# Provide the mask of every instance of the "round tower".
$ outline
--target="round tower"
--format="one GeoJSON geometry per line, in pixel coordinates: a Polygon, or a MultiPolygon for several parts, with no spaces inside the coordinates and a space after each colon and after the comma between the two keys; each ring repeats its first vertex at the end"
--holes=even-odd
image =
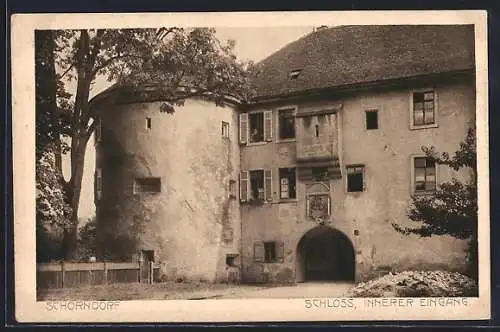
{"type": "Polygon", "coordinates": [[[96,150],[95,199],[100,255],[107,260],[154,262],[163,278],[174,279],[192,279],[212,281],[227,278],[228,266],[237,266],[239,258],[240,226],[239,202],[236,198],[239,163],[239,153],[236,103],[218,106],[213,102],[200,98],[188,99],[172,113],[159,111],[163,102],[157,98],[140,97],[135,87],[134,93],[126,92],[121,88],[113,88],[95,98],[92,104],[92,110],[99,120],[96,124],[96,150]]]}

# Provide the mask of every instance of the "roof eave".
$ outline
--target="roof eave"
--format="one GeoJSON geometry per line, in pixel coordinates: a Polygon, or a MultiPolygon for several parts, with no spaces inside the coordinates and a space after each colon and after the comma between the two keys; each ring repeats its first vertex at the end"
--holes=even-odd
{"type": "MultiPolygon", "coordinates": [[[[113,102],[115,98],[117,98],[128,89],[130,89],[135,92],[142,90],[146,91],[157,88],[161,89],[162,84],[150,83],[142,84],[138,86],[126,85],[121,85],[115,84],[100,93],[92,98],[89,103],[91,109],[95,109],[100,103],[113,102]]],[[[148,102],[169,101],[165,98],[158,97],[156,98],[144,98],[132,99],[126,102],[120,102],[123,103],[148,102]]],[[[224,96],[224,101],[235,106],[240,104],[244,102],[237,97],[229,94],[224,96]]],[[[204,94],[203,95],[191,96],[187,96],[186,99],[195,98],[201,98],[208,97],[208,95],[204,94]]],[[[184,93],[186,88],[187,87],[179,87],[178,89],[179,93],[184,93]]]]}
{"type": "Polygon", "coordinates": [[[474,74],[475,69],[474,67],[461,70],[457,70],[444,72],[397,78],[393,79],[364,82],[319,88],[317,88],[281,94],[265,96],[258,96],[253,98],[244,105],[248,107],[265,104],[270,104],[286,100],[289,101],[294,99],[311,98],[318,96],[322,96],[326,93],[335,94],[361,91],[362,90],[370,90],[376,88],[385,88],[422,81],[433,80],[443,77],[459,76],[463,75],[474,74]]]}

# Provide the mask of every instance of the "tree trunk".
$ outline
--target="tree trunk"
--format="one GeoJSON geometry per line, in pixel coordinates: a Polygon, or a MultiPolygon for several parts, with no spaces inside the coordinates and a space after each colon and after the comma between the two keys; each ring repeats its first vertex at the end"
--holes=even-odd
{"type": "Polygon", "coordinates": [[[71,166],[72,172],[71,179],[66,188],[68,201],[71,207],[70,227],[65,234],[65,255],[66,259],[73,259],[77,248],[78,232],[78,227],[79,221],[78,217],[79,205],[81,195],[82,181],[84,173],[86,146],[87,141],[84,137],[79,139],[80,143],[75,148],[72,152],[71,166]]]}
{"type": "Polygon", "coordinates": [[[93,63],[89,63],[89,36],[87,30],[81,30],[79,39],[75,65],[77,72],[77,88],[74,107],[72,116],[71,159],[71,178],[67,187],[67,198],[72,210],[71,213],[70,227],[65,233],[65,255],[66,259],[73,259],[77,248],[78,232],[78,214],[84,168],[86,148],[91,132],[87,124],[89,116],[89,103],[90,85],[92,80],[90,73],[93,67],[93,63]]]}

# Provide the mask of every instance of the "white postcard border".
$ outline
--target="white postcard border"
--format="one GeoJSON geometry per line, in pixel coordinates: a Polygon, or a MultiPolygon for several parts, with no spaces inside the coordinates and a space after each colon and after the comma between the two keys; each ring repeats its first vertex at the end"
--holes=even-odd
{"type": "Polygon", "coordinates": [[[11,56],[12,62],[13,170],[15,293],[15,317],[20,322],[243,322],[270,321],[317,321],[410,320],[474,320],[490,318],[490,243],[489,218],[488,109],[487,33],[486,11],[363,11],[321,12],[159,13],[97,14],[17,14],[12,16],[11,24],[12,48],[11,56]],[[59,310],[50,310],[50,302],[36,302],[35,243],[35,128],[34,29],[101,28],[171,26],[204,26],[245,27],[315,25],[338,25],[397,24],[475,24],[476,50],[476,120],[478,152],[479,220],[479,298],[467,298],[468,305],[427,307],[419,305],[409,307],[393,306],[373,308],[365,305],[366,299],[357,298],[352,301],[357,308],[327,307],[308,308],[304,299],[222,300],[176,301],[119,301],[103,310],[96,308],[102,304],[92,304],[97,310],[70,310],[71,305],[59,310]]]}

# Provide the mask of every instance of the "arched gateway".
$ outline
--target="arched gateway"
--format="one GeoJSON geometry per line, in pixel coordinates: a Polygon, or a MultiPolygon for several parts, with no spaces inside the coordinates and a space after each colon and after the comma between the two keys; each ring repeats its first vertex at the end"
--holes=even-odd
{"type": "Polygon", "coordinates": [[[297,251],[296,255],[297,261],[296,267],[297,277],[297,281],[301,282],[306,281],[354,281],[355,275],[355,253],[353,245],[347,236],[338,230],[325,226],[318,226],[305,233],[297,245],[297,251]]]}

